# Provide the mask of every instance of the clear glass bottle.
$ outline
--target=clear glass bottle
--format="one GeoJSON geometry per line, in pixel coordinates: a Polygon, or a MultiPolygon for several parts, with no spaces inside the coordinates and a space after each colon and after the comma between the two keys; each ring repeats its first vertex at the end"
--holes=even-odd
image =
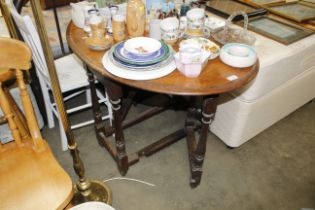
{"type": "Polygon", "coordinates": [[[89,25],[91,29],[91,37],[96,40],[100,40],[104,38],[106,30],[105,31],[106,25],[106,20],[99,14],[98,10],[93,10],[89,11],[89,20],[88,18],[89,25]]]}
{"type": "Polygon", "coordinates": [[[142,0],[128,0],[127,7],[127,30],[130,37],[134,37],[143,36],[144,34],[145,29],[145,25],[146,17],[145,19],[146,11],[145,6],[142,0]]]}

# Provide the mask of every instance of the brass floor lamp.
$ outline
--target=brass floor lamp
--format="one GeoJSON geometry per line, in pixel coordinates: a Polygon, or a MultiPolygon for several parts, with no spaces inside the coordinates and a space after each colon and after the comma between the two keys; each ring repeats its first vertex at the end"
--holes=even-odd
{"type": "MultiPolygon", "coordinates": [[[[89,201],[100,201],[111,205],[112,199],[111,192],[109,188],[102,182],[97,180],[90,180],[85,177],[85,170],[84,165],[80,157],[76,141],[73,133],[71,129],[68,117],[66,113],[64,104],[55,67],[54,62],[53,54],[49,44],[48,39],[47,33],[44,22],[39,0],[30,0],[31,5],[37,29],[43,49],[45,55],[46,62],[47,64],[52,85],[52,89],[53,93],[62,123],[67,137],[68,145],[73,161],[73,167],[75,171],[79,178],[77,182],[74,187],[75,193],[71,204],[75,205],[89,201]]],[[[10,15],[8,8],[6,7],[5,0],[1,0],[1,9],[9,30],[10,34],[13,38],[17,38],[17,34],[10,15]]]]}

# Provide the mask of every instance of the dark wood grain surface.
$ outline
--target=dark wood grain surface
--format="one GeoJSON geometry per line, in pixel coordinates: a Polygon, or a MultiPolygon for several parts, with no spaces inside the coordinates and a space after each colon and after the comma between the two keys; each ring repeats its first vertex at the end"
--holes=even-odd
{"type": "Polygon", "coordinates": [[[84,37],[87,36],[83,30],[77,27],[72,23],[70,23],[67,29],[67,40],[70,47],[76,55],[95,71],[107,78],[126,85],[137,88],[154,92],[164,93],[178,95],[207,95],[225,93],[236,89],[244,85],[253,79],[257,74],[259,67],[259,62],[248,68],[241,68],[241,69],[230,67],[221,62],[219,58],[209,61],[207,65],[200,75],[196,78],[187,78],[177,70],[168,75],[158,79],[143,81],[139,81],[124,79],[111,74],[103,67],[101,60],[105,52],[103,51],[94,51],[89,49],[85,43],[84,37]],[[226,78],[233,75],[236,75],[237,79],[230,81],[226,78]]]}

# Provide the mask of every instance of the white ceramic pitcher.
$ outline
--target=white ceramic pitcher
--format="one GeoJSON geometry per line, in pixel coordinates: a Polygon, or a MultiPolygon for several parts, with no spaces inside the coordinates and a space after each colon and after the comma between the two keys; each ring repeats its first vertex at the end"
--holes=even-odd
{"type": "Polygon", "coordinates": [[[75,25],[80,28],[83,28],[85,24],[85,10],[90,7],[90,9],[94,7],[90,4],[90,3],[86,1],[81,1],[83,2],[74,3],[70,3],[72,15],[72,20],[75,25]]]}

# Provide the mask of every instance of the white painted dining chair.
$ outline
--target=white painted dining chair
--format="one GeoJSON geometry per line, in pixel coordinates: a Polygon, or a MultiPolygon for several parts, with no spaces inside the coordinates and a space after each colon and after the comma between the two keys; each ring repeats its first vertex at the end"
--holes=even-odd
{"type": "MultiPolygon", "coordinates": [[[[48,68],[45,59],[43,50],[38,33],[31,19],[28,15],[22,16],[18,13],[10,0],[6,0],[6,3],[15,22],[24,40],[30,47],[33,53],[33,60],[35,64],[37,73],[44,98],[48,124],[49,129],[55,127],[54,119],[54,115],[56,116],[59,122],[59,127],[61,139],[62,150],[67,150],[67,139],[54,100],[50,99],[53,98],[50,93],[52,89],[48,72],[48,68]]],[[[87,75],[82,63],[74,54],[70,54],[55,60],[55,65],[60,85],[61,91],[63,95],[68,94],[64,97],[64,101],[67,101],[81,94],[86,94],[86,103],[66,110],[68,115],[88,108],[92,106],[89,85],[87,75]]],[[[112,121],[112,113],[111,104],[109,103],[106,91],[104,93],[97,89],[97,95],[99,99],[99,103],[104,103],[107,108],[107,114],[103,116],[103,120],[109,119],[108,120],[112,121]]],[[[71,125],[71,129],[80,128],[87,125],[93,124],[95,120],[89,120],[77,124],[71,125]]]]}

